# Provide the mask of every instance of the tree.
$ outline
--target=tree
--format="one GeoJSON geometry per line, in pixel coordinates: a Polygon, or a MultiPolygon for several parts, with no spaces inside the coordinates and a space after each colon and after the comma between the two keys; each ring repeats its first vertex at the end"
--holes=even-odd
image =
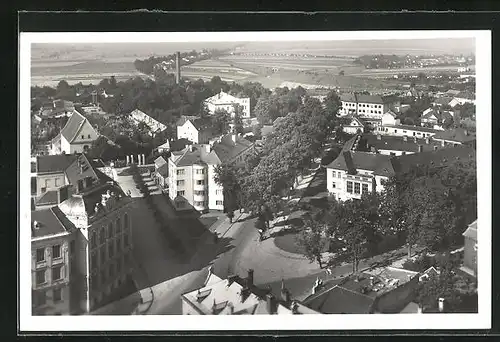
{"type": "Polygon", "coordinates": [[[216,132],[216,135],[222,135],[227,133],[229,128],[229,124],[231,120],[231,116],[230,115],[227,111],[219,109],[217,109],[212,117],[212,120],[213,126],[216,132]]]}
{"type": "Polygon", "coordinates": [[[226,216],[228,217],[230,223],[232,223],[232,221],[234,217],[234,212],[233,210],[229,210],[226,212],[226,216]]]}
{"type": "Polygon", "coordinates": [[[235,104],[234,107],[233,131],[238,134],[242,134],[244,130],[242,116],[242,108],[239,104],[235,104]]]}
{"type": "MultiPolygon", "coordinates": [[[[239,205],[238,200],[238,195],[241,190],[241,186],[237,177],[237,166],[233,163],[223,163],[216,166],[214,170],[214,180],[216,184],[223,187],[224,204],[224,208],[226,213],[233,213],[233,211],[237,209],[239,205]]],[[[233,218],[228,215],[230,222],[233,218]]]]}
{"type": "Polygon", "coordinates": [[[317,261],[321,269],[323,267],[322,254],[325,249],[327,241],[325,235],[326,223],[323,221],[324,213],[320,211],[307,215],[304,219],[304,228],[297,237],[297,243],[304,248],[306,257],[312,262],[317,261]]]}

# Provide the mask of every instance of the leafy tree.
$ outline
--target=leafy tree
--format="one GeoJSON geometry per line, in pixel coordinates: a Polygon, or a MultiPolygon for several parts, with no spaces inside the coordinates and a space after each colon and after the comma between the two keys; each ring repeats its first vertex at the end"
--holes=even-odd
{"type": "Polygon", "coordinates": [[[242,113],[242,108],[240,105],[236,104],[234,106],[234,112],[233,127],[234,133],[242,134],[244,130],[243,124],[242,113]]]}
{"type": "Polygon", "coordinates": [[[224,199],[225,210],[227,213],[232,212],[238,208],[238,194],[241,190],[241,186],[237,176],[237,166],[233,163],[223,163],[216,166],[214,170],[214,179],[215,183],[223,187],[223,191],[224,199]]]}
{"type": "Polygon", "coordinates": [[[253,127],[252,128],[252,132],[255,138],[255,139],[259,140],[262,139],[262,125],[260,124],[258,124],[253,127]]]}
{"type": "Polygon", "coordinates": [[[323,220],[324,213],[320,212],[317,212],[304,218],[305,229],[301,231],[297,238],[297,243],[304,248],[306,257],[312,262],[316,261],[321,269],[323,267],[322,254],[325,249],[327,241],[325,234],[326,226],[323,220]]]}
{"type": "Polygon", "coordinates": [[[231,120],[231,116],[230,115],[227,111],[219,109],[217,109],[212,117],[212,123],[217,135],[227,134],[229,128],[229,124],[231,120]]]}

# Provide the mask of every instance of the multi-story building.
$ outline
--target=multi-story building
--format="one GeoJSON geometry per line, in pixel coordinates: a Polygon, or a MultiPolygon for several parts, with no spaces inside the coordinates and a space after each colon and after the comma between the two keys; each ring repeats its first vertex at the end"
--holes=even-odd
{"type": "Polygon", "coordinates": [[[36,177],[36,196],[38,197],[49,191],[51,191],[68,184],[65,172],[68,167],[77,159],[77,155],[71,154],[61,155],[51,155],[37,156],[35,162],[35,173],[31,176],[36,177]]]}
{"type": "Polygon", "coordinates": [[[148,126],[149,128],[149,134],[152,135],[163,131],[167,129],[167,126],[159,121],[138,109],[135,109],[135,110],[131,112],[130,116],[135,123],[137,124],[142,123],[148,126]]]}
{"type": "Polygon", "coordinates": [[[204,102],[208,110],[212,115],[217,110],[224,110],[234,116],[235,105],[241,106],[242,114],[242,118],[250,118],[251,115],[250,110],[250,98],[239,98],[231,95],[222,91],[221,92],[211,97],[207,98],[204,102]]]}
{"type": "Polygon", "coordinates": [[[430,151],[396,156],[386,155],[378,153],[354,151],[350,149],[343,149],[338,157],[331,163],[327,167],[327,189],[337,200],[342,201],[353,199],[360,199],[364,193],[376,191],[381,192],[384,188],[384,181],[397,174],[408,172],[412,167],[417,165],[422,166],[426,165],[432,168],[443,167],[457,160],[470,160],[475,158],[475,150],[468,147],[451,147],[430,151]]]}
{"type": "Polygon", "coordinates": [[[71,297],[70,286],[72,273],[71,262],[75,255],[74,233],[77,229],[65,216],[57,206],[55,207],[32,212],[31,217],[31,238],[32,260],[31,264],[32,274],[32,315],[67,315],[73,312],[75,303],[71,297]]]}
{"type": "Polygon", "coordinates": [[[353,94],[348,93],[340,96],[342,107],[343,108],[339,111],[340,115],[356,115],[367,120],[380,120],[383,114],[390,110],[395,110],[395,108],[400,106],[400,102],[396,97],[390,96],[385,97],[377,95],[353,94]]]}
{"type": "Polygon", "coordinates": [[[172,153],[169,159],[169,196],[174,203],[177,210],[186,210],[194,208],[199,211],[205,211],[209,209],[218,210],[224,210],[224,200],[223,187],[215,183],[215,167],[224,162],[242,162],[247,154],[255,152],[254,144],[235,134],[229,134],[220,138],[212,144],[206,144],[190,145],[181,151],[172,153]]]}
{"type": "Polygon", "coordinates": [[[207,144],[212,137],[214,136],[214,132],[210,118],[190,117],[181,117],[177,123],[177,139],[186,139],[196,144],[207,144]]]}
{"type": "Polygon", "coordinates": [[[60,154],[70,154],[87,152],[91,145],[99,136],[97,132],[85,117],[75,110],[61,131],[51,142],[51,154],[55,155],[60,154]]]}
{"type": "MultiPolygon", "coordinates": [[[[35,221],[41,215],[53,213],[66,227],[71,226],[72,230],[66,229],[70,234],[68,240],[71,245],[69,255],[70,285],[69,296],[72,304],[71,313],[87,313],[98,307],[116,299],[122,290],[130,285],[134,261],[132,255],[132,215],[131,200],[114,181],[94,166],[85,155],[81,154],[64,170],[67,185],[50,191],[56,193],[56,206],[32,212],[35,221]]],[[[43,223],[43,216],[39,220],[43,223]]]]}

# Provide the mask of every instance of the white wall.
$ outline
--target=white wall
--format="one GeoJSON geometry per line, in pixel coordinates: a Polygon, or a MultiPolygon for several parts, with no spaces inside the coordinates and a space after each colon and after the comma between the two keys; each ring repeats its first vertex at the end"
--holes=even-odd
{"type": "Polygon", "coordinates": [[[196,144],[200,143],[199,140],[199,133],[198,131],[192,123],[192,122],[188,120],[183,125],[179,126],[177,126],[177,138],[180,139],[187,139],[196,144]]]}
{"type": "Polygon", "coordinates": [[[215,165],[208,165],[208,181],[209,203],[208,207],[212,210],[224,210],[223,199],[222,186],[216,185],[214,178],[215,174],[214,169],[215,171],[215,165]],[[222,205],[217,205],[217,201],[222,201],[222,205]]]}

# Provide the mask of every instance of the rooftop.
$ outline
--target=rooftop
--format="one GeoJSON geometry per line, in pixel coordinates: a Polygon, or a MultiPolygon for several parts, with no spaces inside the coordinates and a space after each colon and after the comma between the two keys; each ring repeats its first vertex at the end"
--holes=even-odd
{"type": "Polygon", "coordinates": [[[310,308],[323,314],[366,314],[371,312],[376,298],[371,297],[350,289],[337,285],[336,285],[307,298],[303,302],[303,304],[310,308]]]}
{"type": "Polygon", "coordinates": [[[418,138],[408,137],[406,142],[403,137],[382,135],[379,136],[371,134],[365,134],[362,138],[366,143],[368,148],[374,147],[378,150],[389,150],[411,152],[419,152],[419,146],[421,146],[424,151],[433,151],[435,146],[438,148],[442,148],[442,146],[439,142],[433,141],[431,138],[427,144],[426,138],[418,138]]]}
{"type": "Polygon", "coordinates": [[[66,217],[59,208],[57,206],[50,208],[31,212],[32,238],[48,237],[50,236],[72,231],[75,227],[66,217]],[[33,227],[36,220],[38,228],[33,227]]]}
{"type": "Polygon", "coordinates": [[[434,133],[441,132],[441,131],[425,127],[420,126],[406,125],[383,125],[382,127],[394,128],[398,129],[414,131],[422,132],[427,133],[434,133]]]}
{"type": "Polygon", "coordinates": [[[476,136],[465,129],[461,128],[456,128],[451,130],[441,131],[437,133],[433,136],[433,139],[440,140],[446,140],[458,142],[463,143],[470,142],[476,140],[476,136]]]}
{"type": "Polygon", "coordinates": [[[44,193],[38,198],[36,200],[36,205],[38,206],[53,205],[51,204],[56,205],[58,201],[57,192],[57,190],[49,190],[44,193]]]}
{"type": "Polygon", "coordinates": [[[477,220],[472,223],[471,223],[463,234],[463,236],[473,239],[473,240],[477,241],[477,220]]]}
{"type": "Polygon", "coordinates": [[[69,142],[71,143],[76,137],[81,127],[87,120],[84,116],[82,116],[79,112],[75,110],[71,116],[66,124],[61,131],[61,135],[69,142]]]}
{"type": "Polygon", "coordinates": [[[77,155],[45,155],[41,156],[36,156],[36,173],[49,173],[64,172],[69,165],[77,159],[77,155]]]}

